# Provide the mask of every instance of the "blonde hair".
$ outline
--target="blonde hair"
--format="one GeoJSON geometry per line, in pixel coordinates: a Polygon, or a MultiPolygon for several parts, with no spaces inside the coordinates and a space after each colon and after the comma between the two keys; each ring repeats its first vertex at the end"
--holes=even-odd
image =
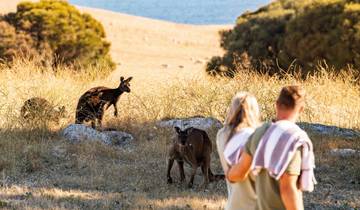
{"type": "Polygon", "coordinates": [[[227,115],[224,124],[224,128],[227,132],[226,142],[238,131],[243,128],[248,127],[256,128],[258,126],[260,119],[260,113],[258,104],[256,98],[251,94],[247,92],[239,92],[233,97],[231,102],[228,108],[227,115]]]}

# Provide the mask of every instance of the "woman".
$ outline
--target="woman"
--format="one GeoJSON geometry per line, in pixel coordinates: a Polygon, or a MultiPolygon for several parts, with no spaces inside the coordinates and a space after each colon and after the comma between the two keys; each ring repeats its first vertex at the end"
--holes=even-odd
{"type": "MultiPolygon", "coordinates": [[[[216,141],[221,163],[225,174],[227,174],[227,172],[232,165],[236,164],[241,153],[242,148],[259,123],[259,109],[257,101],[255,97],[249,93],[245,92],[240,92],[234,96],[229,107],[224,127],[218,132],[216,141]]],[[[256,198],[253,177],[249,176],[244,182],[232,183],[226,180],[228,192],[228,199],[225,210],[251,210],[256,209],[256,198]]]]}

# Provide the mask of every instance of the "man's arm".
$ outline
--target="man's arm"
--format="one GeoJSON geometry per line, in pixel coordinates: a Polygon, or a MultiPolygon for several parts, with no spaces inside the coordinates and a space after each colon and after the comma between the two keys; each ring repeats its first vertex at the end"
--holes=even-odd
{"type": "Polygon", "coordinates": [[[248,153],[244,151],[241,155],[239,162],[239,163],[235,165],[230,168],[227,174],[227,179],[231,182],[239,182],[244,181],[247,177],[250,171],[251,164],[252,162],[252,158],[248,153]]]}
{"type": "Polygon", "coordinates": [[[280,179],[280,193],[281,197],[286,209],[289,210],[302,210],[303,208],[302,202],[300,194],[301,193],[297,187],[297,185],[298,175],[292,175],[288,173],[285,172],[280,179]]]}

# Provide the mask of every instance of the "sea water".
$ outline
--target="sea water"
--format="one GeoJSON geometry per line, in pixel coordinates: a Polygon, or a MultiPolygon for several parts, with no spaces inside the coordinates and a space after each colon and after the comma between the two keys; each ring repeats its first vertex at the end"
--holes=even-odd
{"type": "Polygon", "coordinates": [[[268,4],[271,0],[69,0],[70,3],[77,5],[89,7],[98,8],[134,15],[180,23],[204,25],[205,24],[230,24],[234,23],[239,15],[246,11],[251,11],[255,10],[261,6],[268,4]]]}

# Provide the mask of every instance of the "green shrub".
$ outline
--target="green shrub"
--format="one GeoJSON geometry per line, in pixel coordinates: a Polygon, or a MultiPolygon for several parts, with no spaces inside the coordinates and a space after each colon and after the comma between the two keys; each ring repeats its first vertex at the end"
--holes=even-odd
{"type": "Polygon", "coordinates": [[[223,71],[225,69],[233,74],[239,70],[235,64],[237,61],[242,62],[242,59],[236,60],[239,55],[247,55],[251,63],[251,69],[255,69],[259,71],[265,70],[272,74],[289,69],[294,64],[300,67],[303,75],[313,72],[319,62],[325,62],[336,69],[340,69],[345,67],[351,65],[358,69],[360,68],[360,3],[355,0],[307,0],[303,1],[291,0],[278,0],[254,12],[249,12],[245,13],[238,18],[235,27],[231,30],[221,32],[221,47],[226,50],[226,54],[221,58],[212,59],[207,66],[207,72],[212,75],[216,74],[225,75],[223,71]]]}
{"type": "Polygon", "coordinates": [[[42,54],[51,54],[54,65],[63,64],[67,65],[84,66],[95,65],[99,63],[114,66],[109,54],[110,47],[110,43],[105,40],[105,32],[102,24],[87,14],[82,14],[73,6],[64,1],[48,0],[44,0],[35,3],[29,2],[20,3],[17,7],[17,12],[9,14],[4,18],[14,26],[18,32],[23,31],[31,36],[35,44],[36,49],[42,54]]]}

